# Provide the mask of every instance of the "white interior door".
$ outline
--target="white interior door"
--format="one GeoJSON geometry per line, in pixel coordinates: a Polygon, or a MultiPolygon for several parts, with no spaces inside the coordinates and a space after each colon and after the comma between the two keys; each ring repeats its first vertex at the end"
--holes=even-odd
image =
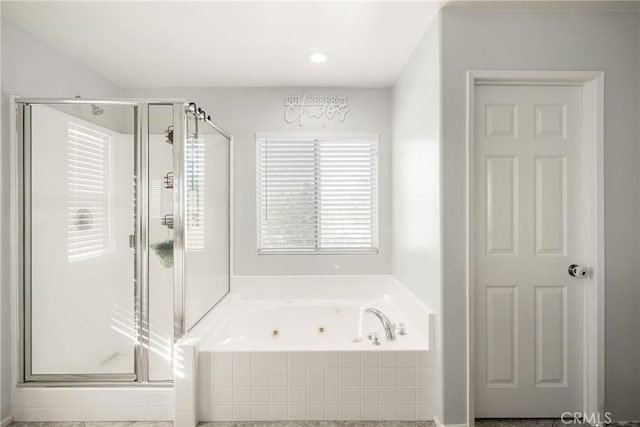
{"type": "Polygon", "coordinates": [[[474,245],[473,280],[475,307],[475,417],[559,417],[564,411],[581,411],[582,404],[583,279],[571,278],[567,271],[570,264],[581,264],[585,261],[584,241],[585,207],[582,152],[582,89],[578,87],[544,86],[476,86],[474,101],[474,245]]]}

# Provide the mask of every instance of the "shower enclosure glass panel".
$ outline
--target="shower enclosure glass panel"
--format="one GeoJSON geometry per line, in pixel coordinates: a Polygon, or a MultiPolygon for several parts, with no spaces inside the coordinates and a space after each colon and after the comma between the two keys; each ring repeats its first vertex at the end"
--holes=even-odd
{"type": "Polygon", "coordinates": [[[62,374],[70,378],[79,375],[94,374],[107,378],[126,380],[134,378],[136,345],[134,295],[134,252],[129,245],[129,237],[135,230],[134,178],[135,174],[134,106],[95,106],[83,104],[62,106],[33,105],[26,108],[24,114],[29,138],[24,150],[25,164],[29,166],[24,176],[27,184],[26,204],[30,227],[25,230],[29,270],[24,270],[27,276],[29,309],[26,345],[32,347],[26,353],[31,378],[62,374]]]}
{"type": "Polygon", "coordinates": [[[18,198],[13,210],[19,214],[17,228],[20,323],[19,382],[122,382],[142,384],[172,380],[174,368],[174,341],[180,338],[229,292],[229,181],[230,139],[191,105],[179,100],[16,99],[17,124],[18,198]]]}
{"type": "Polygon", "coordinates": [[[174,275],[174,226],[173,219],[174,191],[173,152],[174,146],[172,134],[174,108],[170,105],[150,105],[148,117],[149,163],[149,218],[148,229],[150,250],[149,255],[149,381],[165,381],[172,379],[173,307],[174,275]]]}
{"type": "Polygon", "coordinates": [[[185,294],[185,324],[187,330],[191,329],[205,314],[229,292],[230,269],[229,258],[229,139],[197,114],[187,114],[185,158],[185,250],[184,254],[185,294]]]}

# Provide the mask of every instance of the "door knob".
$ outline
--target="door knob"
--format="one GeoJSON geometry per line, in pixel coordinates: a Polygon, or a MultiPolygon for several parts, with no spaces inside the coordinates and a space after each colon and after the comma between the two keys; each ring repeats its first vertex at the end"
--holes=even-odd
{"type": "Polygon", "coordinates": [[[568,272],[571,277],[580,278],[586,278],[588,274],[588,268],[584,266],[582,266],[575,264],[573,264],[568,267],[568,272]]]}

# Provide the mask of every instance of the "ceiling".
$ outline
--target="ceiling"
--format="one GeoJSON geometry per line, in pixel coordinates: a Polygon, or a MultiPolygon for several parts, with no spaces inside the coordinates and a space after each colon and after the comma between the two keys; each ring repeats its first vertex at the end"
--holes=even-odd
{"type": "Polygon", "coordinates": [[[313,86],[385,87],[393,84],[441,4],[433,1],[413,2],[187,2],[43,1],[2,1],[2,15],[122,87],[223,86],[313,86]],[[330,54],[327,62],[320,64],[309,63],[305,54],[316,49],[330,54]]]}

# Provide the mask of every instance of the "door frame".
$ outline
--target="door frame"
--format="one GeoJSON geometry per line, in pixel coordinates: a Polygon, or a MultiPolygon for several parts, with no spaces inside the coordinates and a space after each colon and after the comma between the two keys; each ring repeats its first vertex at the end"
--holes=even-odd
{"type": "Polygon", "coordinates": [[[474,370],[475,334],[474,307],[475,301],[473,277],[474,267],[474,163],[474,96],[476,86],[489,84],[506,86],[513,85],[577,86],[582,88],[582,105],[583,165],[583,181],[585,185],[585,202],[587,206],[586,225],[586,262],[591,268],[592,273],[585,281],[585,291],[583,307],[583,399],[582,412],[586,414],[597,414],[600,420],[604,419],[604,288],[605,284],[604,263],[604,106],[604,72],[596,71],[520,71],[498,70],[468,70],[467,75],[467,186],[466,190],[467,214],[466,222],[467,230],[467,275],[466,279],[467,297],[467,425],[473,427],[475,415],[474,386],[474,370]]]}

